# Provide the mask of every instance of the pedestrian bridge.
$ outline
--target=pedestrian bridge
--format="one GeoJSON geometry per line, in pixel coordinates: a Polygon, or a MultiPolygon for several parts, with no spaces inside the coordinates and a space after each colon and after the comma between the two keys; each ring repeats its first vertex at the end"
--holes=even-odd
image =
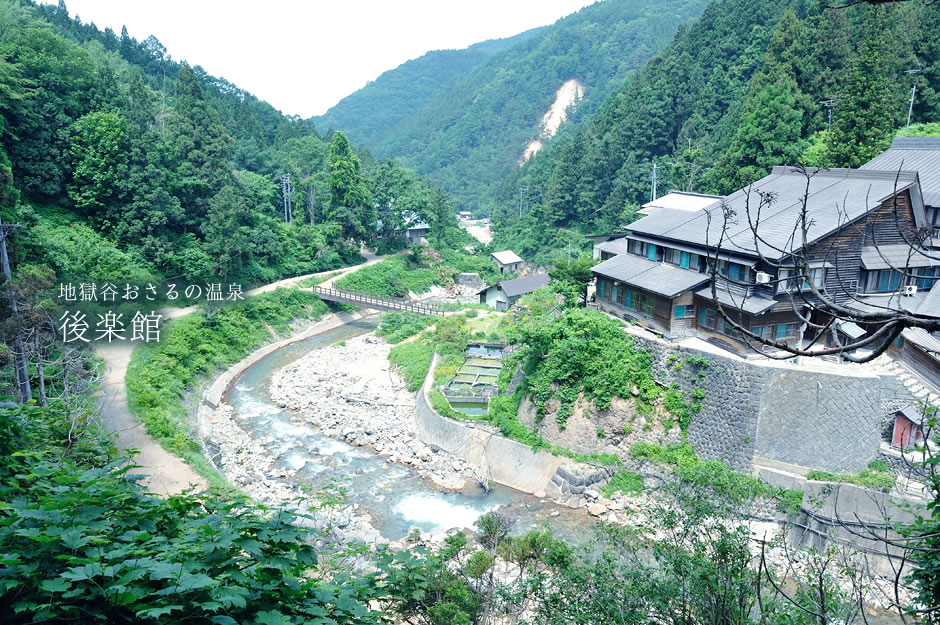
{"type": "Polygon", "coordinates": [[[380,310],[393,310],[408,311],[418,314],[443,316],[448,313],[440,307],[432,304],[426,304],[405,299],[384,297],[363,291],[336,287],[325,287],[315,286],[314,290],[321,299],[355,306],[380,310]]]}

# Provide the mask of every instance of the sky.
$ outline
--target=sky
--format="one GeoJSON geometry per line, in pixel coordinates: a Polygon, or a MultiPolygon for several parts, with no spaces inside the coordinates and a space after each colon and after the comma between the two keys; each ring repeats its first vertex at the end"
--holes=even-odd
{"type": "Polygon", "coordinates": [[[223,78],[265,100],[284,113],[305,118],[325,113],[328,108],[382,73],[431,50],[464,48],[482,40],[511,36],[534,27],[549,24],[591,3],[595,0],[293,0],[185,0],[65,0],[70,16],[79,16],[83,23],[93,22],[101,29],[111,27],[118,35],[125,24],[131,36],[141,41],[153,33],[175,60],[202,66],[209,74],[223,78]]]}

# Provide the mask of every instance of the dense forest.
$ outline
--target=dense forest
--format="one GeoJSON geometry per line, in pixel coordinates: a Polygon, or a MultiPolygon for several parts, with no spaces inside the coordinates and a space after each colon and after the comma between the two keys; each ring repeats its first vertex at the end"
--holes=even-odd
{"type": "MultiPolygon", "coordinates": [[[[612,0],[596,3],[562,19],[487,59],[397,124],[369,144],[370,149],[382,157],[393,156],[443,185],[465,207],[486,215],[492,186],[502,174],[517,166],[527,143],[539,136],[541,119],[554,102],[558,89],[569,79],[578,79],[584,87],[584,95],[566,125],[575,127],[588,120],[630,74],[639,69],[671,40],[680,24],[694,20],[706,6],[706,0],[612,0]]],[[[338,130],[348,130],[353,138],[372,131],[368,118],[355,120],[344,114],[348,125],[336,125],[335,116],[359,100],[352,95],[324,117],[338,130]]],[[[386,75],[385,84],[413,88],[409,81],[391,77],[400,74],[404,79],[410,72],[409,63],[386,75]]],[[[400,100],[386,93],[384,106],[395,106],[400,100]]],[[[378,84],[365,88],[373,94],[378,84]]]]}
{"type": "Polygon", "coordinates": [[[659,194],[671,189],[726,194],[764,175],[774,163],[856,167],[886,147],[898,128],[904,126],[912,84],[917,84],[912,116],[914,123],[940,120],[937,86],[940,80],[940,11],[930,3],[914,2],[875,6],[864,3],[840,10],[806,0],[726,0],[711,3],[697,22],[681,29],[667,49],[629,80],[578,133],[561,138],[502,181],[495,202],[496,245],[511,247],[524,256],[546,259],[563,251],[569,240],[584,244],[582,234],[621,229],[631,221],[635,208],[650,197],[652,165],[656,162],[659,194]],[[528,186],[530,210],[518,216],[518,187],[528,186]],[[831,133],[829,127],[827,102],[831,105],[831,133]],[[920,67],[921,73],[904,73],[920,67]]]}
{"type": "Polygon", "coordinates": [[[341,132],[321,137],[311,122],[282,115],[270,105],[197,67],[174,61],[153,35],[142,42],[70,17],[65,6],[0,0],[0,169],[3,173],[2,219],[21,223],[24,227],[11,238],[12,263],[46,264],[61,279],[141,281],[174,276],[193,281],[216,277],[251,283],[336,267],[358,259],[361,240],[393,244],[406,226],[423,220],[460,238],[448,199],[413,172],[392,161],[376,162],[366,150],[356,152],[341,132]],[[292,214],[284,214],[281,175],[291,175],[292,214]]]}
{"type": "Polygon", "coordinates": [[[341,130],[355,143],[371,146],[378,145],[394,132],[399,123],[415,115],[424,106],[442,94],[455,82],[495,54],[535,35],[541,28],[534,28],[512,37],[484,41],[459,50],[434,50],[385,72],[362,88],[343,98],[326,113],[311,119],[320,130],[328,133],[333,129],[341,130]]]}

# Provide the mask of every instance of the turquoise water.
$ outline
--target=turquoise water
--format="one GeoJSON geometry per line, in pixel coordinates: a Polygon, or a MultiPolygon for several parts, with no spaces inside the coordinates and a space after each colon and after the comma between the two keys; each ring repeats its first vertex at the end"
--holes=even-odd
{"type": "Polygon", "coordinates": [[[299,470],[294,481],[319,489],[338,479],[347,489],[349,502],[360,504],[373,518],[377,529],[391,541],[405,537],[412,526],[428,533],[454,528],[471,528],[477,516],[490,510],[501,509],[516,520],[514,532],[521,533],[548,523],[559,538],[579,543],[585,539],[585,530],[595,524],[584,512],[571,510],[497,484],[487,493],[475,486],[462,493],[444,493],[407,467],[389,463],[370,449],[357,447],[321,435],[308,426],[289,421],[296,413],[278,407],[272,402],[267,390],[273,372],[315,349],[370,332],[377,326],[378,316],[352,322],[312,338],[278,349],[250,367],[237,379],[226,395],[226,401],[234,407],[241,425],[258,440],[269,434],[276,439],[268,448],[278,460],[278,464],[299,470]],[[555,517],[547,516],[555,509],[562,513],[555,517]]]}

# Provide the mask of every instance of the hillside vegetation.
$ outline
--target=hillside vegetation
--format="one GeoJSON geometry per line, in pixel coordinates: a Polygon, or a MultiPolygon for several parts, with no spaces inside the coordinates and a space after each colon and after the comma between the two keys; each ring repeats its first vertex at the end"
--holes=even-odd
{"type": "Polygon", "coordinates": [[[0,0],[0,197],[0,219],[25,226],[11,238],[13,266],[25,261],[51,266],[60,280],[141,282],[169,278],[194,282],[220,278],[252,284],[358,262],[360,241],[399,246],[400,233],[415,222],[428,222],[438,240],[456,226],[447,196],[395,161],[377,162],[366,151],[358,153],[341,132],[321,137],[311,122],[285,116],[251,94],[196,67],[174,61],[154,36],[141,41],[70,18],[65,6],[0,0]],[[284,215],[281,174],[291,175],[293,215],[284,215]]]}
{"type": "Polygon", "coordinates": [[[392,133],[398,123],[416,114],[421,108],[444,92],[457,80],[495,54],[535,35],[541,29],[535,28],[511,37],[484,41],[459,50],[434,50],[385,72],[362,88],[345,97],[324,114],[310,119],[322,131],[327,132],[331,129],[341,130],[355,142],[369,146],[377,145],[392,133]]]}
{"type": "MultiPolygon", "coordinates": [[[[456,194],[462,207],[485,210],[490,189],[502,175],[517,166],[527,143],[539,136],[541,118],[554,102],[557,90],[569,79],[578,79],[584,87],[584,96],[569,120],[572,127],[583,123],[632,72],[639,69],[671,40],[679,24],[695,19],[707,4],[706,0],[612,0],[596,3],[556,22],[486,60],[385,134],[369,146],[380,157],[395,156],[456,194]]],[[[365,120],[361,119],[348,128],[354,137],[365,120]]],[[[408,70],[405,66],[390,73],[385,82],[390,85],[394,74],[408,70]]]]}
{"type": "Polygon", "coordinates": [[[570,237],[563,232],[585,233],[620,230],[632,220],[637,206],[650,198],[652,164],[657,163],[659,195],[671,189],[726,194],[765,174],[773,164],[857,166],[882,150],[905,120],[911,83],[918,84],[912,121],[935,121],[940,113],[936,89],[940,81],[940,11],[919,1],[888,6],[862,5],[836,11],[810,0],[727,0],[711,3],[696,23],[678,32],[672,44],[629,80],[575,135],[553,142],[528,165],[504,179],[498,193],[494,218],[497,247],[511,247],[523,256],[544,258],[561,252],[570,237]],[[517,210],[518,187],[529,186],[530,211],[520,219],[517,210]],[[831,135],[827,134],[827,108],[820,102],[834,98],[831,135]],[[923,67],[921,74],[904,74],[911,67],[923,67]]]}

